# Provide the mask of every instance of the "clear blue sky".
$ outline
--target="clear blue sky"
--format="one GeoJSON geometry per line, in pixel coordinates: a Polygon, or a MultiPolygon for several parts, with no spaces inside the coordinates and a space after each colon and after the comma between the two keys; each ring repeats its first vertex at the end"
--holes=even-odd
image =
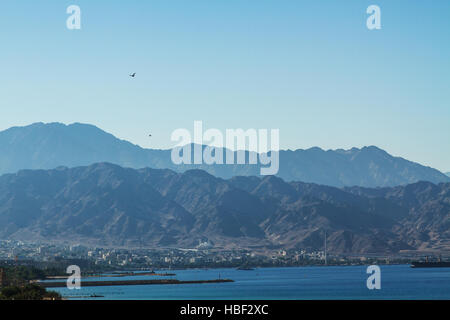
{"type": "Polygon", "coordinates": [[[450,171],[450,1],[397,1],[363,0],[341,1],[194,0],[126,1],[1,0],[0,5],[0,104],[1,110],[0,129],[37,122],[90,123],[143,147],[168,148],[175,144],[169,140],[171,132],[179,127],[192,130],[193,120],[203,120],[205,128],[280,128],[280,147],[293,149],[317,146],[327,149],[359,147],[375,144],[393,154],[445,171],[450,171]],[[80,5],[82,12],[82,29],[77,31],[66,30],[66,8],[72,4],[80,5]],[[366,9],[371,3],[381,6],[382,30],[370,31],[366,28],[366,9]],[[130,72],[138,72],[135,80],[127,76],[130,72]]]}

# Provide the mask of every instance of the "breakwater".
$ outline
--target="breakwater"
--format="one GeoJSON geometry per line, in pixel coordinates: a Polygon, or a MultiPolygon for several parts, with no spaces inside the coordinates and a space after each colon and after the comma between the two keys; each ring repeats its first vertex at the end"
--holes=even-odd
{"type": "MultiPolygon", "coordinates": [[[[119,286],[142,285],[157,285],[180,284],[198,284],[215,283],[234,282],[234,280],[228,279],[202,280],[193,280],[185,281],[173,279],[159,279],[155,280],[129,280],[107,281],[82,281],[81,284],[82,287],[113,286],[119,286]]],[[[49,288],[66,287],[68,283],[64,282],[38,282],[39,285],[45,288],[49,288]]]]}
{"type": "MultiPolygon", "coordinates": [[[[174,273],[159,273],[151,272],[139,273],[129,272],[127,273],[107,274],[108,275],[102,274],[98,274],[88,275],[82,276],[82,280],[83,278],[102,277],[107,277],[114,278],[119,277],[140,276],[168,276],[166,277],[172,276],[176,276],[176,274],[174,273]]],[[[70,277],[65,275],[63,276],[48,276],[44,279],[47,280],[56,280],[67,279],[70,277]]]]}

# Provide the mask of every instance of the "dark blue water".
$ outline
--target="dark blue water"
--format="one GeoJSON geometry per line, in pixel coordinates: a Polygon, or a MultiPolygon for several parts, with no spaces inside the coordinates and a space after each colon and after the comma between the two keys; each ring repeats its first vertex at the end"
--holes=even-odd
{"type": "Polygon", "coordinates": [[[450,268],[422,269],[414,269],[406,265],[381,266],[381,290],[369,290],[365,284],[369,276],[366,272],[367,266],[278,268],[262,268],[251,271],[242,271],[233,269],[185,270],[175,270],[176,277],[139,276],[115,278],[89,278],[89,280],[113,280],[173,278],[181,280],[207,280],[220,278],[228,278],[236,281],[232,283],[168,285],[111,286],[103,287],[83,287],[79,290],[70,290],[66,288],[60,288],[52,289],[71,299],[106,299],[110,300],[121,299],[151,300],[160,299],[168,300],[177,299],[223,299],[227,300],[240,299],[361,299],[450,299],[450,268]],[[103,298],[86,298],[93,294],[105,296],[103,298]]]}

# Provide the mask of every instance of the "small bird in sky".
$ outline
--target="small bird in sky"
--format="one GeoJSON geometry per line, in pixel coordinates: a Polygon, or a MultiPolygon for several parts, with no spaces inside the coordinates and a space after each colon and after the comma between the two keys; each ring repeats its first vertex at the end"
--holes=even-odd
{"type": "Polygon", "coordinates": [[[149,133],[149,137],[152,137],[151,133],[150,135],[149,133]]]}
{"type": "Polygon", "coordinates": [[[129,75],[130,77],[134,78],[136,75],[136,73],[133,73],[129,75]]]}

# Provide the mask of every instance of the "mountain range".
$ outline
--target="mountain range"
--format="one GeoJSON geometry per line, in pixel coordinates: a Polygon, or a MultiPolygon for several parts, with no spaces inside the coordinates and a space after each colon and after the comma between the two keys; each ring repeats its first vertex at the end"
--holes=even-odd
{"type": "MultiPolygon", "coordinates": [[[[22,169],[53,169],[59,166],[76,167],[102,162],[108,162],[123,166],[137,169],[147,167],[158,169],[169,169],[180,172],[192,169],[202,169],[215,176],[227,179],[237,176],[255,176],[260,174],[260,165],[176,165],[171,162],[171,150],[145,149],[126,141],[118,139],[112,135],[92,125],[76,123],[69,125],[58,123],[37,123],[24,127],[12,127],[0,133],[0,174],[17,172],[22,169]]],[[[339,187],[349,186],[382,187],[404,185],[420,181],[428,181],[433,183],[450,182],[450,177],[434,169],[392,155],[374,146],[359,148],[331,150],[326,151],[316,147],[305,150],[280,150],[280,168],[277,176],[287,181],[301,181],[339,187]]]]}
{"type": "Polygon", "coordinates": [[[190,248],[207,239],[217,247],[274,248],[300,248],[322,250],[325,232],[328,236],[329,250],[334,253],[394,253],[403,250],[450,250],[450,183],[435,184],[423,181],[403,186],[378,188],[350,187],[339,188],[304,182],[287,182],[278,177],[237,176],[230,179],[218,178],[202,170],[194,169],[181,173],[166,169],[131,169],[108,163],[98,163],[93,165],[70,168],[64,167],[48,170],[25,170],[0,176],[0,239],[10,239],[72,242],[110,246],[182,247],[190,248]]]}

